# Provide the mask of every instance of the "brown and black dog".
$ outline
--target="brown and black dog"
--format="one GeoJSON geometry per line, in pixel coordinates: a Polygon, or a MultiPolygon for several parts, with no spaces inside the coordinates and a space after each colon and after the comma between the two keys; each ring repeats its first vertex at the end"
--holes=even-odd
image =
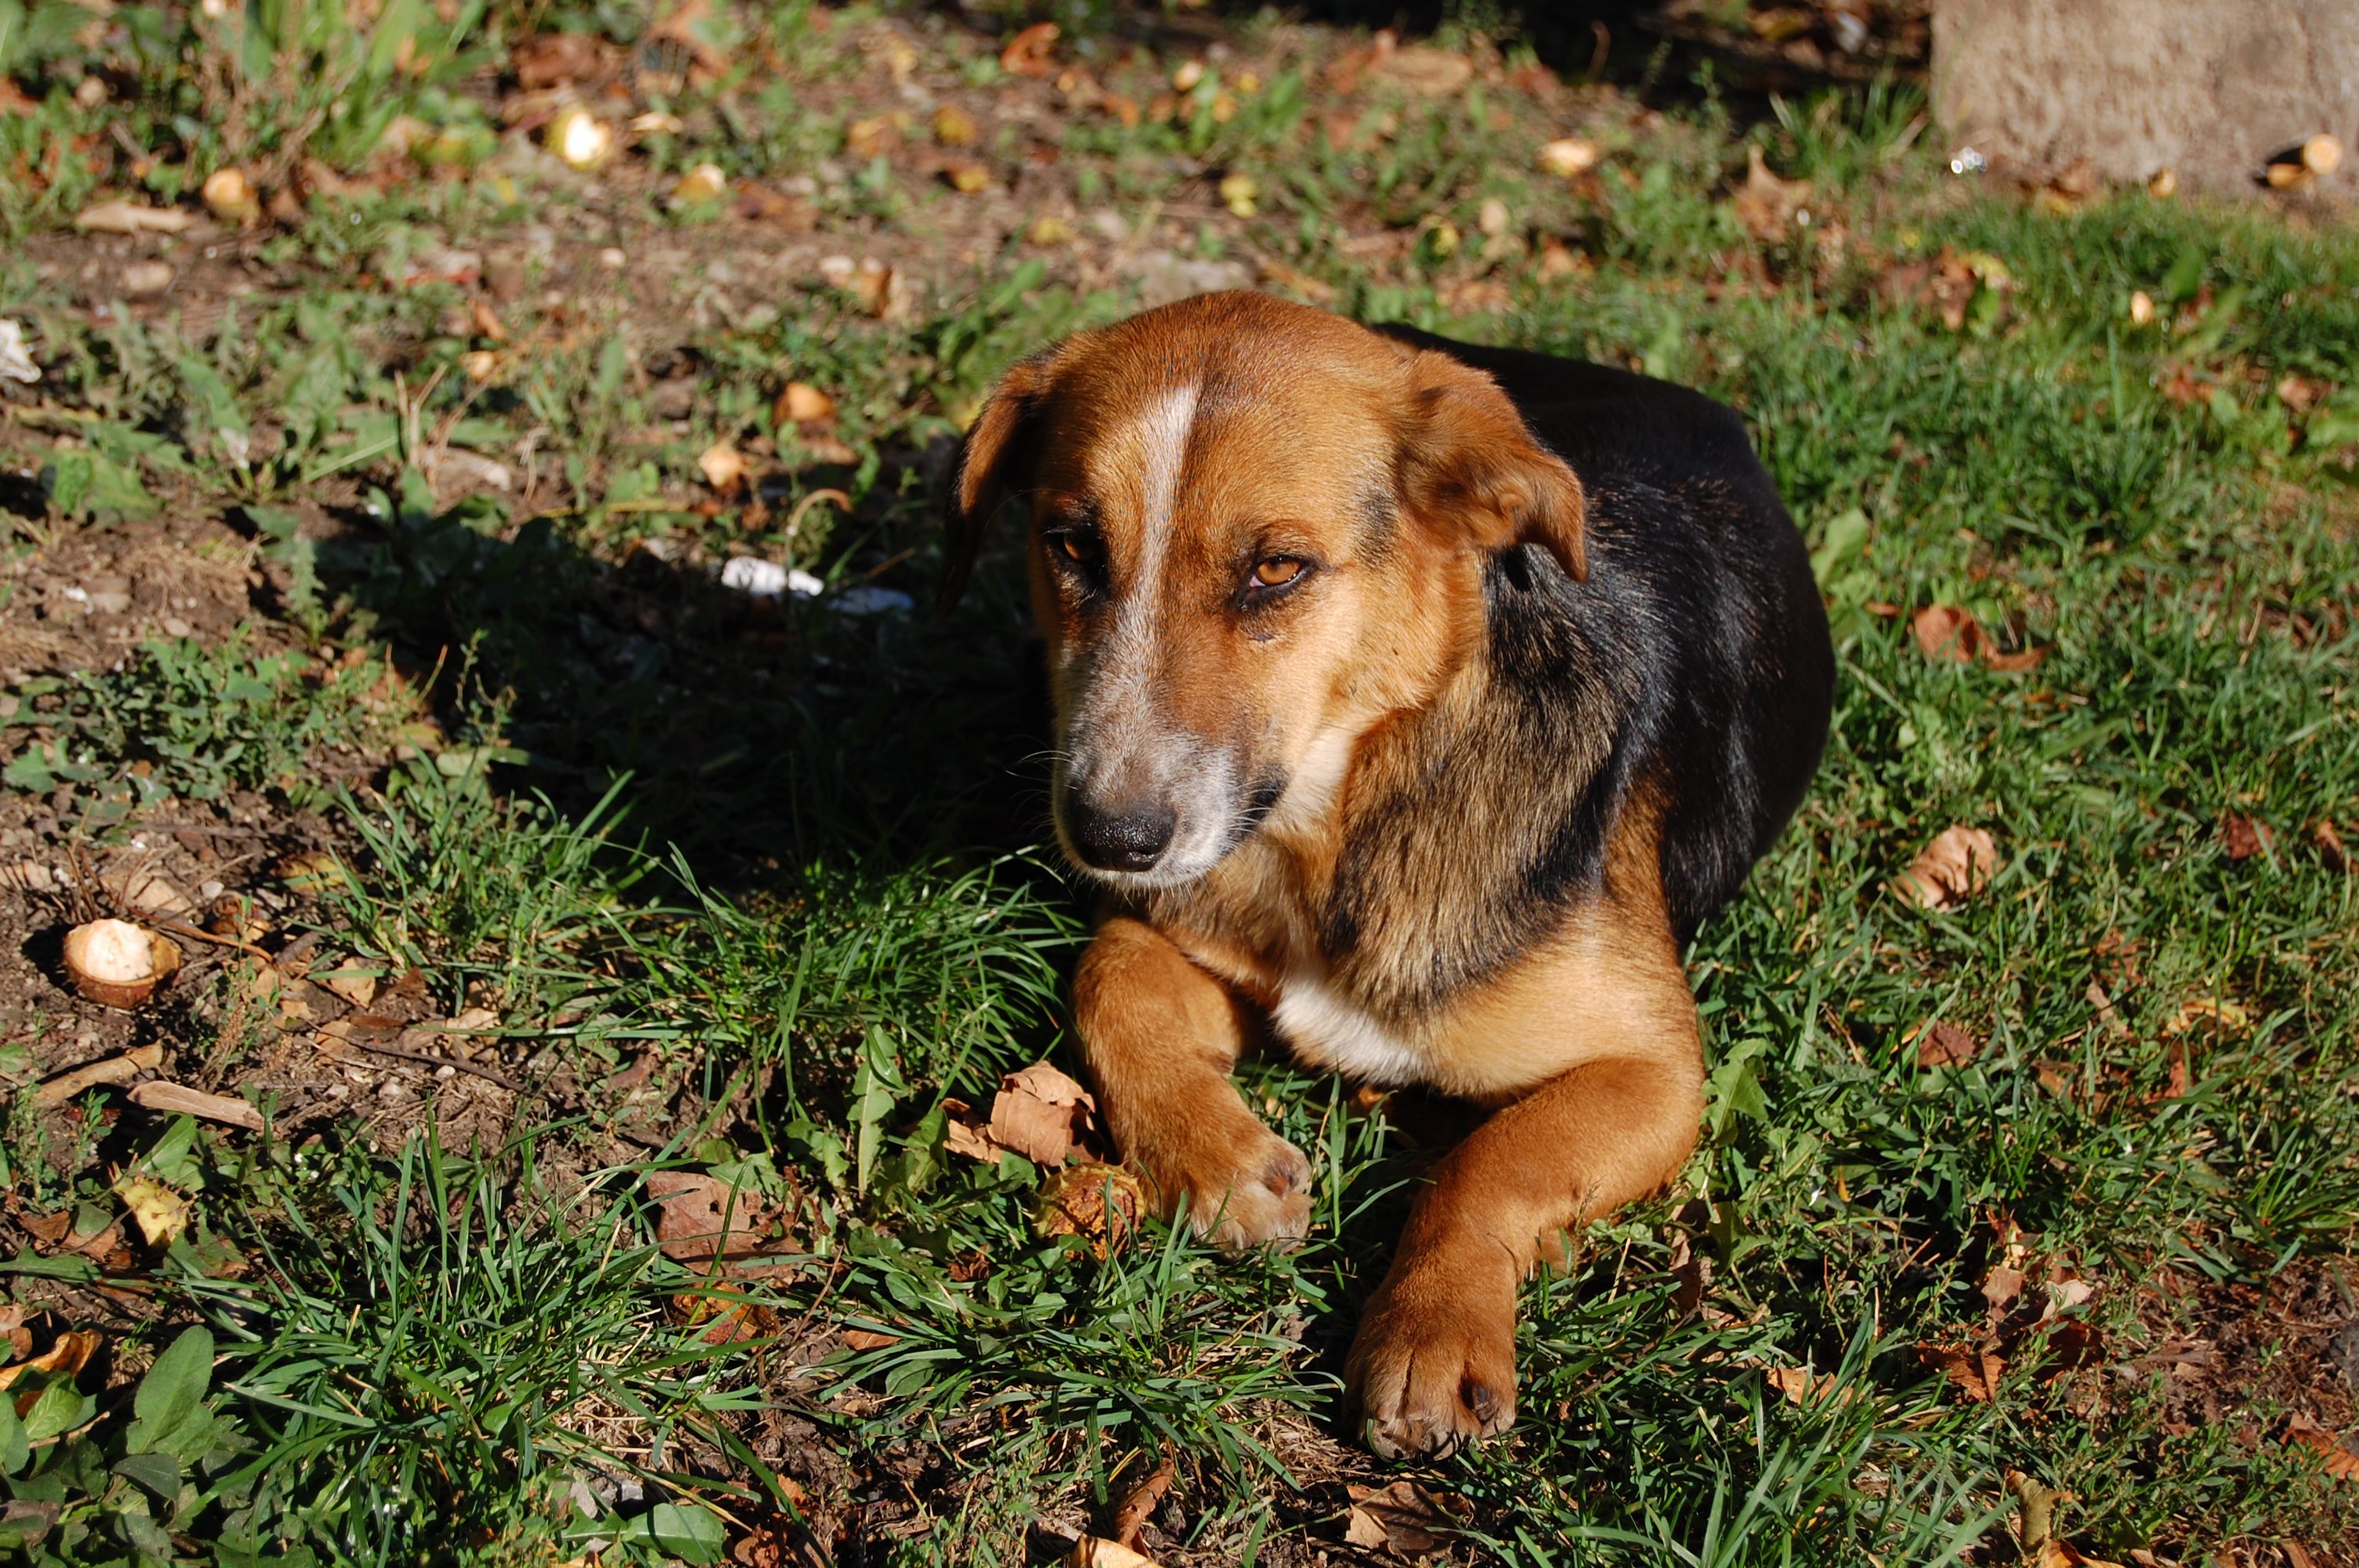
{"type": "Polygon", "coordinates": [[[1704,1071],[1681,943],[1734,892],[1801,798],[1825,742],[1834,675],[1827,623],[1800,539],[1733,412],[1692,392],[1609,368],[1353,322],[1250,292],[1188,299],[1074,338],[1009,370],[968,434],[954,484],[949,592],[963,583],[986,524],[1010,497],[1029,503],[1031,593],[1047,642],[1059,739],[1051,805],[1064,849],[1107,892],[1107,908],[1075,978],[1075,1023],[1113,1137],[1166,1207],[1233,1249],[1302,1237],[1310,1222],[1309,1162],[1255,1117],[1228,1075],[1263,1021],[1304,1061],[1375,1086],[1422,1085],[1493,1108],[1434,1172],[1357,1332],[1346,1379],[1378,1453],[1441,1453],[1513,1421],[1516,1294],[1548,1238],[1669,1181],[1696,1141],[1704,1071]]]}

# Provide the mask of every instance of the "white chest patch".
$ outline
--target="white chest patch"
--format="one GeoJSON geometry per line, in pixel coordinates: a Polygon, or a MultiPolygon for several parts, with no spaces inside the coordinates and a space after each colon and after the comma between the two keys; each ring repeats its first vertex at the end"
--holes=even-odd
{"type": "Polygon", "coordinates": [[[1271,1017],[1278,1031],[1304,1059],[1356,1079],[1381,1086],[1399,1086],[1424,1080],[1430,1068],[1424,1052],[1389,1033],[1380,1022],[1315,977],[1299,974],[1287,979],[1271,1017]]]}

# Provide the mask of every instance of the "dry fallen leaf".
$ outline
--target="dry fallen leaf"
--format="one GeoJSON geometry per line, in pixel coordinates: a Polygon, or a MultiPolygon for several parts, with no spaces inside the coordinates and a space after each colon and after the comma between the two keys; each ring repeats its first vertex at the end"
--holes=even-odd
{"type": "Polygon", "coordinates": [[[1990,669],[2003,673],[2023,673],[2038,667],[2049,652],[2044,648],[2028,648],[2013,653],[2002,652],[1969,611],[1954,606],[1932,605],[1918,611],[1911,621],[1912,633],[1921,651],[1930,659],[1964,664],[1981,663],[1990,669]]]}
{"type": "Polygon", "coordinates": [[[785,1211],[749,1189],[736,1188],[712,1176],[693,1172],[657,1171],[646,1174],[647,1190],[658,1205],[657,1238],[661,1250],[673,1260],[685,1263],[734,1262],[787,1249],[791,1244],[782,1233],[785,1211]]]}
{"type": "Polygon", "coordinates": [[[1992,1403],[1999,1388],[2006,1362],[1996,1353],[1970,1346],[1946,1346],[1922,1342],[1916,1347],[1920,1363],[1941,1373],[1958,1387],[1964,1398],[1974,1403],[1992,1403]]]}
{"type": "Polygon", "coordinates": [[[982,161],[969,158],[953,158],[945,163],[942,172],[944,179],[956,190],[963,194],[978,194],[992,189],[993,179],[989,166],[982,161]]]}
{"type": "Polygon", "coordinates": [[[1964,664],[1974,663],[1984,652],[1984,637],[1977,620],[1968,611],[1952,606],[1933,605],[1919,611],[1912,619],[1911,628],[1919,649],[1930,658],[1964,664]]]}
{"type": "Polygon", "coordinates": [[[953,1114],[945,1141],[951,1152],[992,1162],[1004,1152],[1011,1152],[1054,1169],[1078,1149],[1086,1153],[1097,1145],[1094,1100],[1083,1087],[1045,1060],[1006,1076],[994,1103],[988,1127],[978,1128],[953,1114]]]}
{"type": "Polygon", "coordinates": [[[1765,1374],[1767,1381],[1790,1403],[1804,1407],[1821,1404],[1848,1405],[1861,1397],[1858,1389],[1841,1389],[1837,1376],[1832,1373],[1815,1374],[1804,1368],[1768,1368],[1765,1374]]]}
{"type": "Polygon", "coordinates": [[[2220,821],[2219,831],[2225,855],[2232,862],[2240,862],[2270,851],[2274,849],[2275,834],[2267,825],[2241,815],[2223,814],[2220,821]]]}
{"type": "Polygon", "coordinates": [[[1056,70],[1052,49],[1061,32],[1054,23],[1041,22],[1027,27],[1017,33],[1001,51],[1000,68],[1013,75],[1038,78],[1051,75],[1056,70]]]}
{"type": "Polygon", "coordinates": [[[1346,1488],[1351,1506],[1347,1519],[1345,1539],[1347,1544],[1381,1548],[1397,1556],[1419,1556],[1444,1551],[1456,1532],[1440,1499],[1404,1479],[1380,1488],[1352,1483],[1346,1488]]]}
{"type": "Polygon", "coordinates": [[[1991,1269],[1983,1281],[1981,1292],[1994,1313],[2002,1312],[2019,1296],[2026,1283],[2026,1275],[2021,1270],[2000,1263],[1991,1269]]]}
{"type": "Polygon", "coordinates": [[[856,1327],[845,1327],[839,1330],[840,1336],[848,1347],[856,1352],[866,1352],[888,1347],[901,1342],[901,1336],[856,1327]]]}
{"type": "Polygon", "coordinates": [[[1741,222],[1756,239],[1769,243],[1785,238],[1788,229],[1812,196],[1811,181],[1788,181],[1769,172],[1758,144],[1747,147],[1748,168],[1746,181],[1734,198],[1734,210],[1741,222]]]}
{"type": "Polygon", "coordinates": [[[150,1246],[166,1245],[186,1228],[190,1217],[190,1202],[185,1195],[149,1176],[134,1174],[118,1181],[114,1189],[150,1246]]]}
{"type": "Polygon", "coordinates": [[[830,395],[809,384],[798,381],[788,384],[773,406],[774,424],[819,422],[832,417],[836,411],[837,404],[830,395]]]}
{"type": "Polygon", "coordinates": [[[2321,860],[2328,871],[2337,873],[2348,872],[2352,863],[2343,841],[2332,819],[2321,819],[2313,828],[2312,840],[2319,852],[2321,860]]]}
{"type": "Polygon", "coordinates": [[[1893,890],[1926,910],[1940,911],[1954,908],[1986,887],[1999,860],[1994,838],[1982,828],[1955,824],[1940,832],[1912,861],[1907,871],[1892,884],[1893,890]]]}
{"type": "Polygon", "coordinates": [[[1086,1239],[1093,1256],[1102,1260],[1125,1246],[1135,1231],[1146,1205],[1141,1179],[1122,1166],[1085,1162],[1055,1170],[1043,1183],[1035,1228],[1044,1237],[1074,1236],[1086,1239]]]}
{"type": "Polygon", "coordinates": [[[1177,1480],[1175,1455],[1167,1443],[1156,1468],[1125,1497],[1113,1516],[1118,1542],[1134,1547],[1144,1526],[1177,1480]]]}
{"type": "Polygon", "coordinates": [[[2253,1022],[2246,1007],[2232,1000],[2211,997],[2195,997],[2182,1002],[2172,1018],[2164,1023],[2163,1030],[2168,1037],[2183,1034],[2204,1023],[2224,1030],[2242,1032],[2249,1029],[2253,1022]]]}
{"type": "Polygon", "coordinates": [[[2321,1425],[2306,1415],[2298,1413],[2289,1419],[2285,1434],[2286,1441],[2318,1453],[2326,1474],[2332,1478],[2344,1481],[2359,1481],[2359,1447],[2352,1439],[2338,1437],[2335,1432],[2321,1425]]]}
{"type": "Polygon", "coordinates": [[[884,321],[906,319],[914,304],[911,287],[900,272],[876,258],[864,258],[856,264],[847,256],[834,255],[821,259],[817,268],[826,282],[853,297],[873,317],[884,321]]]}
{"type": "Polygon", "coordinates": [[[1069,1568],[1158,1568],[1153,1560],[1117,1541],[1085,1534],[1079,1539],[1064,1561],[1069,1568]]]}
{"type": "Polygon", "coordinates": [[[1920,1068],[1958,1067],[1970,1064],[1978,1054],[1979,1045],[1973,1034],[1962,1027],[1945,1022],[1936,1021],[1925,1026],[1918,1037],[1918,1064],[1920,1068]]]}
{"type": "Polygon", "coordinates": [[[27,1414],[43,1390],[51,1382],[77,1379],[104,1341],[95,1330],[67,1330],[60,1333],[49,1351],[38,1357],[0,1369],[0,1391],[13,1388],[28,1374],[39,1374],[39,1384],[18,1394],[16,1402],[18,1416],[27,1414]]]}
{"type": "Polygon", "coordinates": [[[734,495],[743,486],[748,471],[748,464],[744,455],[730,442],[722,439],[708,447],[699,458],[699,468],[712,489],[723,496],[734,495]]]}

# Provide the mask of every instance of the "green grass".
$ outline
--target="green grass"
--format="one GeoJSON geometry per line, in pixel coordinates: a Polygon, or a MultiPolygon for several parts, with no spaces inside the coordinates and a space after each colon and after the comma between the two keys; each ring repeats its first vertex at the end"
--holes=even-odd
{"type": "MultiPolygon", "coordinates": [[[[105,1089],[49,1112],[20,1094],[5,1145],[13,1197],[98,1232],[134,1169],[193,1199],[189,1229],[113,1264],[12,1233],[16,1298],[109,1348],[1,1442],[0,1562],[709,1563],[808,1520],[839,1563],[1035,1562],[1112,1509],[1168,1448],[1180,1479],[1154,1526],[1166,1561],[1292,1563],[1343,1552],[1343,1482],[1389,1479],[1336,1432],[1342,1357],[1421,1169],[1414,1144],[1329,1083],[1257,1063],[1247,1089],[1318,1167],[1314,1235],[1289,1255],[1229,1260],[1150,1224],[1109,1258],[1038,1226],[1039,1172],[950,1156],[947,1100],[985,1105],[1003,1069],[1068,1050],[1060,999],[1084,911],[1042,849],[1041,705],[1010,539],[952,618],[745,601],[712,575],[738,553],[929,597],[942,448],[1006,362],[1132,304],[1125,277],[995,227],[905,154],[864,165],[842,138],[889,91],[873,30],[893,20],[941,93],[1036,92],[914,14],[716,5],[717,78],[652,63],[633,106],[681,119],[586,187],[497,129],[497,66],[537,27],[646,46],[630,7],[249,7],[124,6],[93,36],[78,6],[0,1],[0,67],[37,106],[1,124],[0,207],[0,315],[24,324],[46,373],[0,424],[20,574],[214,519],[246,537],[267,580],[235,634],[163,638],[9,694],[7,784],[42,801],[57,840],[102,856],[150,820],[236,801],[280,831],[321,818],[344,868],[288,892],[269,947],[308,932],[356,972],[421,975],[435,1016],[490,1008],[498,1070],[534,1085],[498,1130],[438,1141],[425,1114],[364,1106],[260,1138],[157,1118],[105,1089]],[[538,261],[493,341],[456,283],[389,284],[435,245],[494,252],[593,221],[632,252],[777,245],[668,200],[672,173],[711,157],[738,181],[809,175],[821,252],[891,255],[924,286],[900,320],[810,279],[697,315],[585,267],[538,261]],[[232,163],[277,181],[306,158],[366,184],[246,237],[267,287],[92,318],[56,267],[70,215],[106,192],[174,200],[232,163]],[[709,1281],[660,1251],[646,1169],[691,1168],[799,1216],[792,1276],[709,1281]],[[789,379],[829,390],[852,463],[818,461],[770,410],[789,379]],[[438,497],[430,476],[451,449],[532,465],[538,486],[438,497]],[[756,454],[760,497],[715,494],[698,460],[717,440],[756,454]],[[433,134],[388,165],[369,151],[397,114],[433,134]],[[715,1344],[715,1298],[757,1334],[715,1344]],[[687,354],[684,400],[655,356],[687,354]]],[[[1194,260],[1266,259],[1348,312],[1647,367],[1735,402],[1816,552],[1843,661],[1833,741],[1801,815],[1690,954],[1715,1073],[1705,1141],[1673,1192],[1597,1226],[1526,1295],[1516,1434],[1414,1478],[1464,1505],[1462,1558],[1516,1563],[1929,1563],[2012,1559],[2010,1469],[2070,1494],[2058,1526],[2092,1555],[2242,1563],[2288,1537],[2349,1552],[2348,1498],[2277,1433],[2274,1393],[2190,1431],[2137,1357],[2197,1295],[2352,1258],[2359,1220],[2359,887],[2312,848],[2315,824],[2359,825],[2358,516],[2359,248],[2330,222],[2114,194],[2070,212],[1948,177],[1906,89],[1777,103],[1752,121],[1711,90],[1650,122],[1598,101],[1539,106],[1497,80],[1444,102],[1369,88],[1355,140],[1330,138],[1332,34],[1254,22],[1166,118],[1060,111],[1027,135],[988,124],[983,150],[1078,208],[1180,214],[1147,242],[1194,260]],[[2035,1282],[2052,1266],[2094,1290],[2009,1341],[1995,1400],[1969,1400],[1918,1352],[1973,1337],[2010,1239],[2035,1282]],[[2003,866],[1960,910],[1919,913],[1886,884],[1951,823],[1990,830],[2003,866]],[[1730,204],[1751,141],[1810,192],[1810,225],[1758,240],[1730,204]],[[1924,657],[1908,614],[1957,605],[2038,666],[2016,675],[1924,657]],[[1609,151],[1593,183],[1532,173],[1536,142],[1579,128],[1609,151]],[[1974,1036],[1972,1063],[1920,1067],[1913,1033],[1937,1018],[1974,1036]],[[1221,211],[1212,176],[1256,178],[1253,217],[1221,211]],[[2230,859],[2227,816],[2271,828],[2266,851],[2230,859]],[[2093,1329],[2096,1365],[2053,1375],[2093,1329]]],[[[310,1038],[258,1020],[234,960],[143,1026],[232,1089],[310,1038]]],[[[1075,10],[1066,57],[1148,106],[1182,57],[1124,58],[1110,12],[1075,10]]],[[[0,1068],[29,1079],[68,1028],[14,1040],[0,1068]]]]}

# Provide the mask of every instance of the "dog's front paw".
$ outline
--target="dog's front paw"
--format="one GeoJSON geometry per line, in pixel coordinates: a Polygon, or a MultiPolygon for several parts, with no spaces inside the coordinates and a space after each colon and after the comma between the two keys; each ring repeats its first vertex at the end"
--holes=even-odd
{"type": "Polygon", "coordinates": [[[1310,1167],[1302,1151],[1268,1130],[1240,1106],[1234,1118],[1223,1117],[1188,1128],[1188,1136],[1158,1141],[1158,1154],[1143,1161],[1162,1198],[1166,1215],[1185,1213],[1196,1231],[1226,1250],[1241,1251],[1260,1246],[1298,1240],[1308,1235],[1310,1211],[1310,1167]]]}
{"type": "Polygon", "coordinates": [[[1367,1306],[1346,1363],[1346,1394],[1368,1447],[1386,1458],[1445,1455],[1480,1438],[1505,1432],[1514,1422],[1516,1271],[1504,1259],[1431,1256],[1401,1259],[1367,1306]]]}

